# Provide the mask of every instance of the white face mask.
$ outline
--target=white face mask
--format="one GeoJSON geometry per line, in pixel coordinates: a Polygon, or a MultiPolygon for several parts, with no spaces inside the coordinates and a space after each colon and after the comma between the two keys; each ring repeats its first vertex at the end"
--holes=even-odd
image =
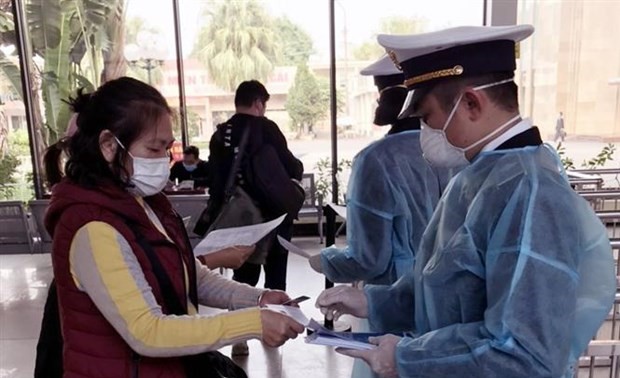
{"type": "MultiPolygon", "coordinates": [[[[520,114],[514,117],[480,140],[464,148],[456,147],[448,141],[445,131],[453,117],[462,98],[463,94],[460,94],[442,129],[434,129],[430,127],[423,121],[421,121],[421,130],[420,141],[423,155],[432,165],[437,167],[454,168],[461,167],[469,164],[469,160],[466,157],[466,152],[491,138],[513,122],[520,118],[520,114]]],[[[480,86],[473,88],[474,91],[483,89],[513,81],[513,79],[507,79],[493,83],[480,86]]]]}
{"type": "Polygon", "coordinates": [[[169,157],[157,158],[148,158],[134,157],[123,145],[115,136],[118,145],[127,151],[133,162],[133,173],[129,181],[135,186],[127,190],[138,196],[150,196],[161,192],[166,185],[170,174],[169,169],[169,157]]]}

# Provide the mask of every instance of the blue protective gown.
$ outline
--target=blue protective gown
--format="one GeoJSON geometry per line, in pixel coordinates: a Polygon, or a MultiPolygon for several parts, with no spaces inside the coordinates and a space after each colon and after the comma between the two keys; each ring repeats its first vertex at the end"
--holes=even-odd
{"type": "Polygon", "coordinates": [[[450,182],[424,235],[413,271],[392,286],[365,286],[369,303],[369,320],[372,328],[388,331],[414,331],[412,337],[404,337],[397,346],[396,357],[400,377],[570,377],[572,367],[598,329],[611,307],[616,285],[610,244],[604,227],[586,202],[570,188],[556,153],[545,145],[541,146],[482,153],[450,182]]]}
{"type": "Polygon", "coordinates": [[[449,180],[448,170],[434,169],[423,158],[419,140],[420,132],[415,130],[389,135],[365,148],[355,157],[347,193],[347,247],[341,249],[333,246],[323,250],[321,256],[321,264],[324,275],[332,281],[344,283],[363,280],[367,283],[378,284],[391,284],[412,269],[416,249],[443,190],[449,180]]]}

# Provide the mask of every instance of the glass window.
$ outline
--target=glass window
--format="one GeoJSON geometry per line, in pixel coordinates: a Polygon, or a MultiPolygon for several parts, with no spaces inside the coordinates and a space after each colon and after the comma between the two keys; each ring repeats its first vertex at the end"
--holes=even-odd
{"type": "MultiPolygon", "coordinates": [[[[38,152],[41,157],[45,148],[64,136],[72,113],[65,101],[80,88],[92,91],[103,83],[122,76],[132,76],[150,83],[161,90],[163,82],[162,65],[175,65],[173,21],[171,15],[172,6],[170,2],[165,3],[167,7],[160,9],[152,5],[164,3],[133,0],[117,0],[101,2],[88,2],[30,1],[26,0],[25,5],[30,41],[33,54],[33,87],[31,91],[32,101],[35,105],[34,115],[38,152]]],[[[172,106],[178,106],[178,92],[176,98],[168,96],[172,106]]]]}
{"type": "MultiPolygon", "coordinates": [[[[289,143],[290,148],[304,163],[306,172],[313,173],[329,188],[330,125],[329,116],[329,29],[327,3],[303,3],[279,0],[201,1],[180,1],[181,19],[181,39],[183,50],[189,142],[202,149],[201,158],[208,158],[208,143],[216,126],[234,114],[234,90],[242,80],[261,79],[271,94],[266,115],[278,124],[289,143]]],[[[175,110],[179,105],[178,78],[171,2],[144,0],[117,0],[102,2],[45,2],[25,0],[34,64],[32,98],[36,108],[34,114],[38,155],[64,135],[71,114],[65,100],[81,86],[91,91],[107,80],[124,75],[136,77],[157,87],[175,110]]],[[[388,131],[372,124],[377,93],[371,78],[359,76],[359,70],[381,56],[382,52],[375,39],[377,33],[411,33],[429,31],[450,26],[482,23],[482,0],[442,0],[415,7],[407,0],[389,0],[361,5],[354,0],[336,0],[336,21],[339,159],[345,169],[358,151],[388,131]]],[[[23,134],[23,113],[6,115],[10,130],[23,134]]],[[[345,190],[347,173],[344,168],[340,192],[345,190]]],[[[181,131],[177,124],[174,136],[181,140],[181,131]]]]}
{"type": "Polygon", "coordinates": [[[127,0],[124,24],[124,48],[123,53],[127,66],[126,75],[143,81],[157,88],[165,98],[175,114],[173,129],[176,140],[172,150],[173,159],[178,160],[182,159],[182,136],[179,107],[180,106],[175,43],[175,35],[172,2],[168,1],[136,0],[127,0]]]}
{"type": "Polygon", "coordinates": [[[596,166],[611,166],[613,162],[605,159],[588,164],[589,160],[604,152],[604,148],[620,136],[620,52],[618,46],[620,2],[599,0],[551,1],[543,0],[519,1],[518,22],[533,24],[536,30],[532,37],[521,44],[517,78],[520,83],[520,103],[523,114],[531,118],[539,128],[544,139],[557,144],[562,142],[565,156],[571,159],[576,168],[592,168],[596,166]]]}
{"type": "MultiPolygon", "coordinates": [[[[210,2],[191,0],[181,2],[182,33],[190,142],[203,150],[201,156],[206,159],[209,140],[217,125],[234,114],[234,90],[242,80],[257,79],[264,83],[271,95],[266,116],[276,122],[287,139],[292,152],[303,161],[306,173],[314,173],[321,194],[329,200],[330,177],[329,62],[329,19],[327,3],[289,1],[285,0],[253,0],[210,2]]],[[[338,124],[338,156],[343,169],[339,192],[345,192],[350,161],[358,151],[386,133],[387,129],[372,125],[377,94],[372,78],[359,76],[359,71],[384,53],[376,41],[376,34],[383,32],[398,33],[412,33],[465,24],[482,25],[482,1],[442,0],[419,7],[405,0],[360,3],[352,0],[336,0],[335,5],[337,56],[338,124]]]]}
{"type": "Polygon", "coordinates": [[[5,2],[0,7],[0,200],[17,200],[26,201],[34,197],[31,172],[32,168],[29,145],[28,133],[26,125],[19,62],[15,45],[15,27],[12,12],[12,2],[5,2]]]}

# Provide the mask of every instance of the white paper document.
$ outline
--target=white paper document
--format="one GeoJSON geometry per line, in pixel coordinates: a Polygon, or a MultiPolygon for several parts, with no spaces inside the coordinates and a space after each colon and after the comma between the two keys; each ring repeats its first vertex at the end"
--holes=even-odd
{"type": "Polygon", "coordinates": [[[287,250],[292,253],[296,254],[305,258],[309,258],[313,256],[313,254],[298,247],[280,236],[277,236],[278,242],[287,250]]]}
{"type": "Polygon", "coordinates": [[[194,249],[194,254],[197,256],[209,254],[223,249],[235,246],[247,246],[254,245],[281,224],[287,215],[282,216],[269,222],[254,225],[239,227],[227,228],[211,231],[194,249]]]}
{"type": "Polygon", "coordinates": [[[268,304],[266,307],[269,309],[279,312],[292,318],[292,319],[306,327],[307,327],[310,321],[303,312],[300,308],[292,306],[278,305],[268,304]]]}
{"type": "Polygon", "coordinates": [[[360,350],[368,350],[375,349],[376,346],[368,342],[368,337],[373,336],[373,334],[369,334],[349,332],[339,332],[325,333],[321,331],[318,331],[313,333],[305,338],[306,343],[312,344],[360,350]]]}
{"type": "Polygon", "coordinates": [[[185,189],[186,190],[190,190],[194,188],[194,181],[192,180],[184,180],[178,185],[177,189],[181,190],[185,189]]]}
{"type": "Polygon", "coordinates": [[[314,332],[305,338],[306,343],[312,344],[361,350],[367,350],[374,349],[376,346],[368,342],[368,337],[380,335],[372,333],[335,332],[324,327],[315,320],[306,316],[300,308],[290,306],[278,305],[274,305],[268,304],[267,308],[281,313],[288,316],[297,322],[314,332]]]}
{"type": "Polygon", "coordinates": [[[374,349],[376,346],[368,342],[368,338],[372,336],[377,336],[382,335],[377,333],[366,333],[344,332],[335,332],[324,327],[314,319],[310,319],[309,323],[306,327],[314,332],[305,338],[306,343],[320,345],[346,348],[350,349],[365,350],[374,349]]]}
{"type": "Polygon", "coordinates": [[[329,203],[328,206],[332,208],[336,213],[336,214],[342,218],[346,221],[347,217],[346,207],[345,206],[337,205],[333,203],[329,203]]]}

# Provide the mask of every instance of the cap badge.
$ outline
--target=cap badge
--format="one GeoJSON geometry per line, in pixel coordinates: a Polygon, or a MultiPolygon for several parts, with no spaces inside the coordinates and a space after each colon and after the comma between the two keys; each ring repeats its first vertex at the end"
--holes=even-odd
{"type": "Polygon", "coordinates": [[[398,60],[394,51],[393,50],[389,50],[387,53],[390,58],[398,70],[402,71],[402,68],[398,60]]]}

